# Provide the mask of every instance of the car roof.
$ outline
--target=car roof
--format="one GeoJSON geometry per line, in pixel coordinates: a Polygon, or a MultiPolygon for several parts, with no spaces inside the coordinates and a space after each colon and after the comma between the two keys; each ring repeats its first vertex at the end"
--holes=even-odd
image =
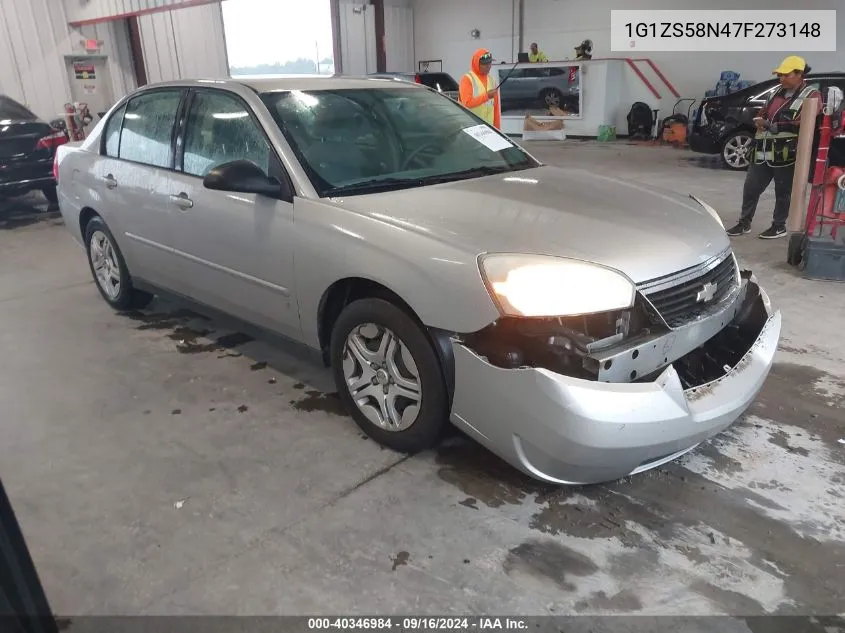
{"type": "Polygon", "coordinates": [[[211,85],[222,86],[245,86],[259,92],[287,91],[292,90],[327,90],[391,88],[414,89],[419,88],[413,84],[401,84],[374,77],[361,77],[318,75],[289,75],[285,76],[242,76],[224,79],[188,79],[149,84],[145,88],[174,86],[185,87],[202,87],[211,85]]]}

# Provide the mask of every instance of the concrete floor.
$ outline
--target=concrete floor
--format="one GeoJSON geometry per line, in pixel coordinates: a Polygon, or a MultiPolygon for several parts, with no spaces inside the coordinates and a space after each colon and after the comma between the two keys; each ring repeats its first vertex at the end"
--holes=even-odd
{"type": "MultiPolygon", "coordinates": [[[[731,430],[677,463],[619,483],[576,489],[546,487],[529,480],[471,442],[454,436],[433,453],[407,458],[368,442],[338,407],[327,371],[272,344],[235,335],[220,323],[182,314],[163,303],[134,318],[115,315],[97,295],[83,255],[56,218],[32,208],[42,200],[35,196],[4,203],[0,215],[0,404],[0,473],[11,496],[55,612],[68,615],[119,614],[476,613],[483,614],[841,614],[845,595],[845,285],[804,280],[784,263],[786,241],[766,242],[749,235],[735,242],[739,257],[757,274],[784,314],[783,340],[772,375],[755,405],[731,430]]],[[[544,160],[633,179],[650,187],[700,195],[720,210],[727,223],[735,218],[744,175],[722,171],[708,158],[665,148],[571,142],[531,147],[544,160]]],[[[762,202],[755,230],[767,227],[773,199],[770,191],[762,202]]]]}

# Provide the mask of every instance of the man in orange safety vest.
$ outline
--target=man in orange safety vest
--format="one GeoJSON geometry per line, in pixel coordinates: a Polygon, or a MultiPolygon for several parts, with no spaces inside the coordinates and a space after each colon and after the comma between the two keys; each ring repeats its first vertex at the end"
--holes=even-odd
{"type": "Polygon", "coordinates": [[[478,49],[472,58],[471,71],[462,77],[459,88],[459,97],[461,104],[470,110],[490,125],[500,130],[501,124],[501,108],[499,90],[494,78],[490,73],[493,60],[492,54],[487,49],[478,49]]]}

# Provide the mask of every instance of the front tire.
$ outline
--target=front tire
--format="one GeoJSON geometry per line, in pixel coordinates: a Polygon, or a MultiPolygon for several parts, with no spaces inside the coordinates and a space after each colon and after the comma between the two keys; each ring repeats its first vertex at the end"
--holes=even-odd
{"type": "Polygon", "coordinates": [[[154,296],[134,288],[124,259],[111,233],[103,220],[95,216],[88,223],[85,229],[86,250],[88,255],[89,267],[95,282],[102,297],[113,309],[121,311],[146,307],[154,296]]]}
{"type": "Polygon", "coordinates": [[[398,452],[415,453],[430,448],[436,444],[446,426],[448,415],[448,401],[445,381],[436,352],[421,326],[400,308],[382,299],[362,299],[352,303],[343,310],[332,331],[331,346],[332,368],[339,396],[358,426],[377,442],[398,452]]]}
{"type": "Polygon", "coordinates": [[[749,167],[753,142],[753,138],[752,134],[746,131],[738,131],[727,137],[723,142],[721,148],[721,159],[724,166],[729,169],[735,171],[744,171],[749,167]]]}

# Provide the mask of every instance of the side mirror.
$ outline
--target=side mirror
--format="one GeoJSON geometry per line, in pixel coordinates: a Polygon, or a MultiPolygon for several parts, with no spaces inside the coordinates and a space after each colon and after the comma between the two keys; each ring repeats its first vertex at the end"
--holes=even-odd
{"type": "Polygon", "coordinates": [[[275,198],[282,198],[284,191],[282,184],[277,180],[266,175],[263,170],[249,160],[237,160],[222,164],[212,169],[205,177],[203,183],[206,188],[213,190],[243,193],[252,193],[275,198]]]}

